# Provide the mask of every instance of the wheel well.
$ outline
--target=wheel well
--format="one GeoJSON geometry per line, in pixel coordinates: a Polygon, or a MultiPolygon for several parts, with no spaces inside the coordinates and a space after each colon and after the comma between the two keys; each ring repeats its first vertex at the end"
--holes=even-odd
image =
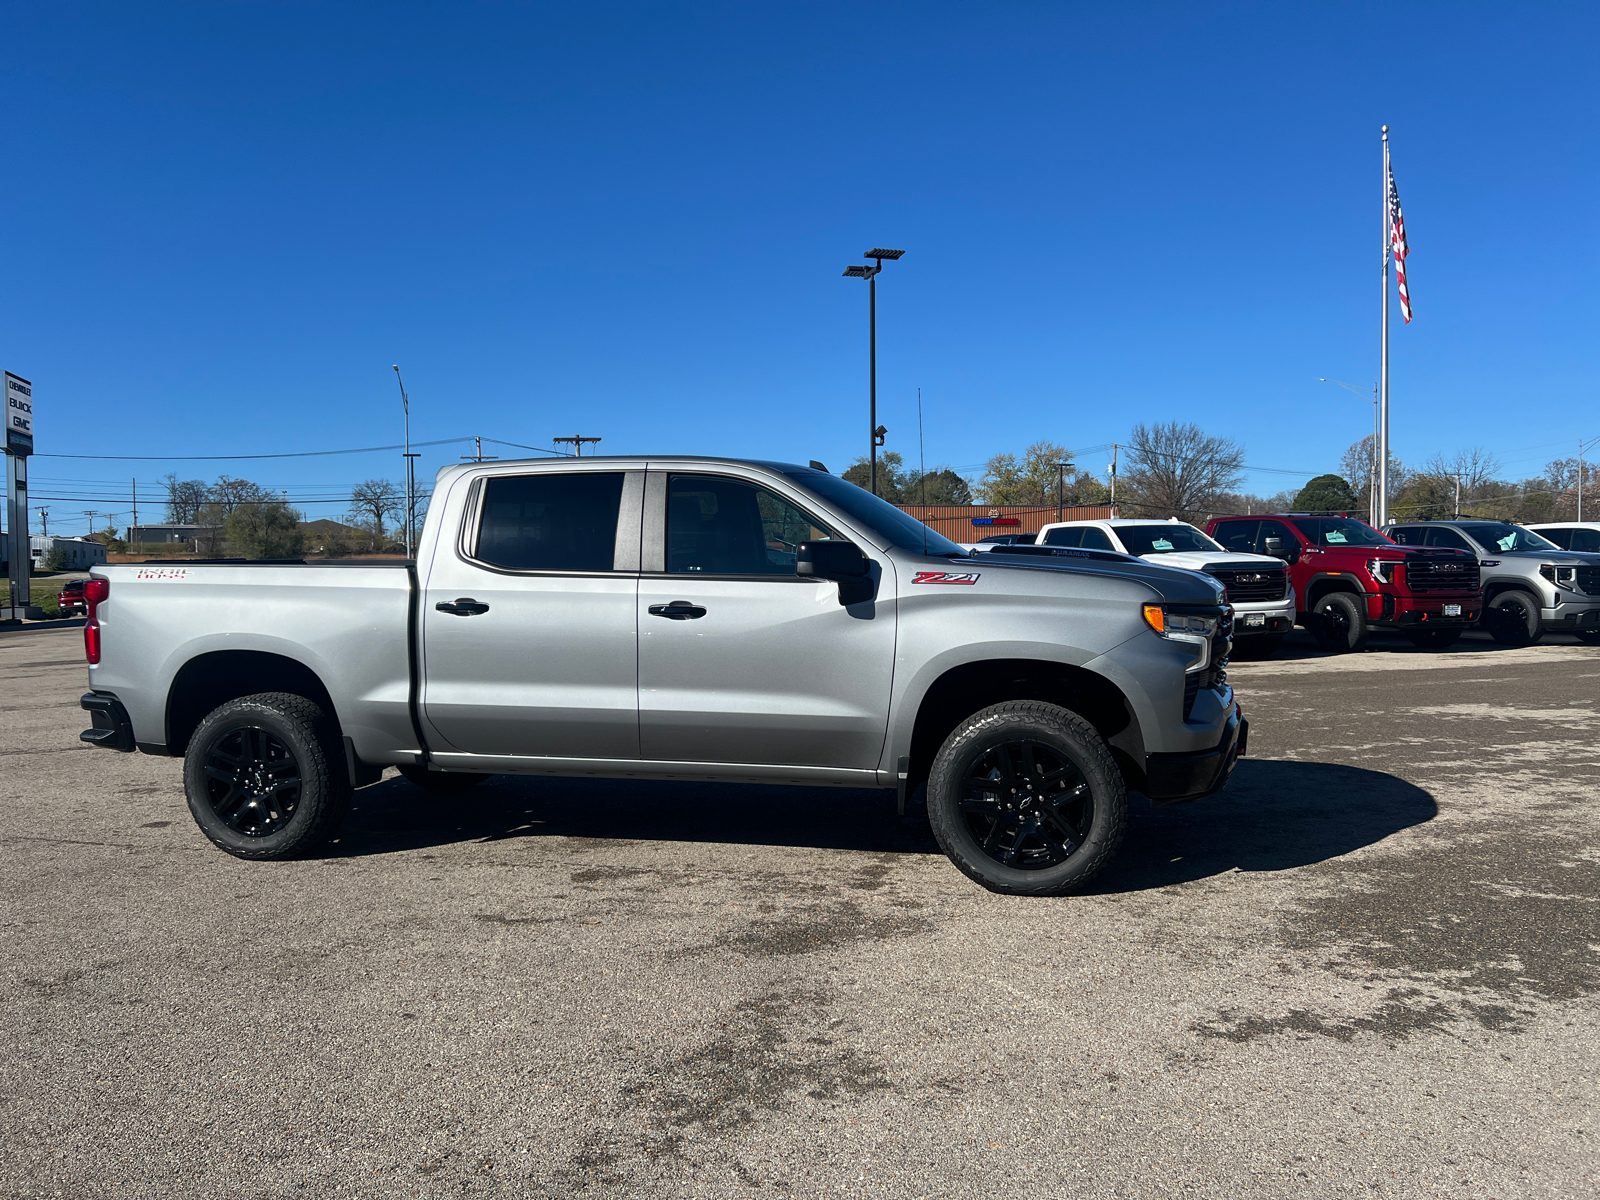
{"type": "Polygon", "coordinates": [[[1509,580],[1493,583],[1484,588],[1483,603],[1486,608],[1498,596],[1511,591],[1520,591],[1530,596],[1537,604],[1542,606],[1543,602],[1531,586],[1519,580],[1509,580]]]}
{"type": "Polygon", "coordinates": [[[1038,700],[1059,705],[1087,719],[1109,743],[1131,786],[1139,787],[1143,778],[1143,739],[1130,705],[1120,690],[1105,677],[1079,667],[1035,660],[991,660],[965,664],[947,671],[935,681],[922,698],[913,731],[906,785],[908,791],[928,779],[933,759],[950,733],[970,715],[994,704],[1012,700],[1038,700]]]}
{"type": "Polygon", "coordinates": [[[318,676],[304,664],[284,656],[262,651],[218,651],[200,656],[185,664],[174,679],[168,697],[166,727],[168,752],[177,756],[185,751],[188,740],[205,716],[228,701],[263,692],[281,692],[303,696],[318,704],[329,716],[336,716],[330,696],[318,676]]]}
{"type": "Polygon", "coordinates": [[[1310,612],[1321,598],[1333,592],[1345,592],[1359,597],[1363,596],[1362,591],[1351,581],[1343,579],[1325,579],[1314,580],[1307,591],[1305,602],[1305,611],[1310,612]]]}

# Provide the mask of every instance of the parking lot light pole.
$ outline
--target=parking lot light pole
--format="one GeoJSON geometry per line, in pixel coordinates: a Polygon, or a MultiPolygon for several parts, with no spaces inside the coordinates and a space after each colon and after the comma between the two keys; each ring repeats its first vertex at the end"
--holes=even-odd
{"type": "Polygon", "coordinates": [[[869,284],[869,490],[877,496],[877,448],[884,443],[887,430],[878,424],[876,414],[875,288],[875,279],[882,269],[882,262],[886,259],[893,261],[902,257],[905,251],[894,249],[874,248],[864,252],[863,257],[875,259],[875,266],[855,265],[847,267],[843,273],[843,277],[864,278],[869,284]]]}
{"type": "MultiPolygon", "coordinates": [[[[1374,434],[1372,464],[1369,485],[1369,522],[1375,528],[1377,527],[1379,456],[1380,430],[1379,385],[1375,383],[1371,391],[1371,395],[1374,408],[1374,434]]],[[[1319,376],[1319,381],[1332,383],[1364,398],[1367,394],[1366,390],[1339,380],[1319,376]]]]}
{"type": "Polygon", "coordinates": [[[1586,449],[1591,448],[1600,442],[1600,435],[1587,440],[1579,439],[1578,444],[1577,499],[1577,519],[1579,523],[1583,521],[1584,454],[1586,449]]]}

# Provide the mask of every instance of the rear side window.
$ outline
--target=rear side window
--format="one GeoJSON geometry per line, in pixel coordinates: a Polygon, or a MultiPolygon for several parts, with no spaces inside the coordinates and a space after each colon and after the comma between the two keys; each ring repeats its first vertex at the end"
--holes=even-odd
{"type": "Polygon", "coordinates": [[[766,575],[795,576],[796,551],[800,542],[832,539],[835,534],[788,500],[764,488],[733,478],[696,475],[671,475],[668,482],[666,564],[668,573],[731,575],[766,575]]]}
{"type": "Polygon", "coordinates": [[[1570,539],[1566,544],[1571,550],[1586,552],[1600,552],[1600,530],[1592,530],[1578,529],[1568,531],[1571,535],[1570,539]]]}
{"type": "Polygon", "coordinates": [[[1399,527],[1388,531],[1388,535],[1392,540],[1401,545],[1420,546],[1425,544],[1426,528],[1399,527]]]}
{"type": "Polygon", "coordinates": [[[610,571],[614,569],[617,531],[624,472],[492,476],[486,482],[475,556],[482,563],[513,570],[610,571]]]}
{"type": "Polygon", "coordinates": [[[1441,527],[1427,527],[1427,546],[1465,550],[1470,552],[1472,548],[1465,538],[1455,530],[1441,527]]]}
{"type": "Polygon", "coordinates": [[[1539,533],[1549,541],[1564,549],[1577,549],[1581,550],[1588,547],[1576,543],[1580,540],[1574,537],[1575,533],[1581,534],[1588,531],[1577,531],[1570,529],[1537,529],[1539,533]]]}
{"type": "Polygon", "coordinates": [[[1053,529],[1047,532],[1043,543],[1050,546],[1079,547],[1083,545],[1084,527],[1078,526],[1053,529]]]}
{"type": "Polygon", "coordinates": [[[1218,524],[1212,536],[1226,550],[1246,553],[1255,552],[1256,536],[1260,521],[1231,521],[1218,524]]]}

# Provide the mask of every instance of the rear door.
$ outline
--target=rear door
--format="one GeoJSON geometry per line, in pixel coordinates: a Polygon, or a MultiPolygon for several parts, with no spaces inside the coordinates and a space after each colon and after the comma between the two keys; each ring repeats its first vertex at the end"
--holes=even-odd
{"type": "Polygon", "coordinates": [[[895,616],[893,568],[883,556],[875,601],[842,607],[836,582],[795,575],[796,544],[841,536],[791,498],[751,479],[719,474],[651,472],[638,603],[641,755],[644,759],[874,769],[879,763],[886,731],[894,652],[895,616]]]}
{"type": "Polygon", "coordinates": [[[636,595],[644,472],[601,468],[487,476],[476,483],[456,542],[441,538],[424,585],[422,613],[424,650],[422,708],[441,750],[477,755],[620,759],[638,757],[636,595]]]}

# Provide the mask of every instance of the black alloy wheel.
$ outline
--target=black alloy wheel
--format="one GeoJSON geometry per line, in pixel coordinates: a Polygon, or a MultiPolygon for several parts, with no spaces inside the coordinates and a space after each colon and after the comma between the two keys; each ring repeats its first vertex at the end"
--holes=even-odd
{"type": "Polygon", "coordinates": [[[209,713],[189,737],[184,760],[184,787],[189,809],[201,831],[219,848],[241,859],[277,860],[306,855],[336,835],[349,810],[352,791],[339,728],[333,716],[307,697],[285,693],[259,693],[228,701],[209,713]]]}
{"type": "Polygon", "coordinates": [[[1059,895],[1083,886],[1115,854],[1126,820],[1126,788],[1121,772],[1104,739],[1086,719],[1059,706],[1041,701],[1011,701],[978,711],[955,728],[934,758],[927,785],[928,820],[942,849],[965,875],[993,891],[1017,895],[1059,895]]]}
{"type": "Polygon", "coordinates": [[[1025,739],[1005,742],[979,751],[969,760],[963,776],[960,808],[969,832],[986,855],[1003,866],[1034,871],[1057,865],[1083,846],[1093,823],[1094,803],[1091,790],[1074,763],[1058,750],[1039,742],[1025,739]]]}
{"type": "Polygon", "coordinates": [[[248,726],[233,729],[210,745],[204,759],[207,795],[212,811],[225,826],[244,837],[257,838],[274,834],[287,826],[299,804],[302,782],[299,763],[287,744],[266,729],[248,726]]]}
{"type": "Polygon", "coordinates": [[[1356,597],[1344,592],[1332,592],[1320,598],[1312,609],[1310,629],[1320,648],[1326,651],[1339,653],[1365,650],[1369,637],[1369,628],[1363,604],[1356,597]]]}
{"type": "Polygon", "coordinates": [[[1498,594],[1485,609],[1482,620],[1497,643],[1508,646],[1530,646],[1541,640],[1543,633],[1537,600],[1526,591],[1510,590],[1498,594]]]}

